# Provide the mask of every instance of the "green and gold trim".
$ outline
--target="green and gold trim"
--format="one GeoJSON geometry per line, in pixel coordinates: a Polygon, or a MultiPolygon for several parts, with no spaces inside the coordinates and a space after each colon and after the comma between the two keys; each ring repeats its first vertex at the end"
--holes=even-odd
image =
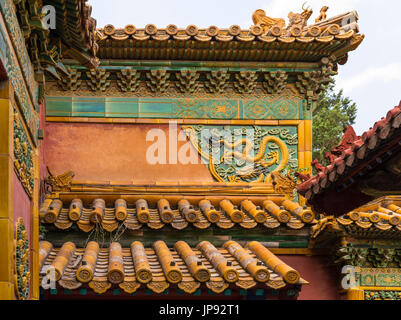
{"type": "Polygon", "coordinates": [[[33,193],[34,187],[34,149],[26,132],[23,123],[20,118],[19,114],[16,108],[14,108],[14,165],[15,171],[25,190],[31,198],[33,193]]]}
{"type": "Polygon", "coordinates": [[[16,295],[19,300],[25,300],[28,298],[30,290],[30,279],[31,275],[29,269],[30,271],[29,252],[29,243],[25,226],[23,219],[19,218],[16,224],[15,235],[16,246],[15,257],[15,283],[16,295]]]}

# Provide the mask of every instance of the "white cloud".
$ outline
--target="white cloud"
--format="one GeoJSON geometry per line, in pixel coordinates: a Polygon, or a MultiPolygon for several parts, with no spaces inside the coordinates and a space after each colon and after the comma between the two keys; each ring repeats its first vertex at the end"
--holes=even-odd
{"type": "Polygon", "coordinates": [[[337,81],[337,88],[343,88],[345,92],[349,92],[358,88],[363,87],[372,82],[381,83],[388,83],[391,81],[401,81],[401,63],[393,63],[385,66],[377,67],[372,67],[356,75],[346,79],[339,78],[337,81]]]}
{"type": "Polygon", "coordinates": [[[350,11],[355,10],[355,5],[361,2],[361,0],[308,0],[310,1],[302,0],[273,0],[263,8],[265,9],[267,16],[274,18],[287,18],[289,12],[294,12],[298,13],[302,12],[302,5],[306,2],[306,7],[310,7],[314,10],[314,15],[309,19],[309,24],[311,24],[319,14],[320,10],[323,6],[329,6],[328,17],[332,17],[350,11]]]}

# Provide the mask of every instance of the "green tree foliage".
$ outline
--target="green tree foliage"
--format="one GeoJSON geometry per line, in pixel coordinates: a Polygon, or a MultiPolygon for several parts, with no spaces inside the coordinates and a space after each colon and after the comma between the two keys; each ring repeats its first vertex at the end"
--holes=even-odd
{"type": "Polygon", "coordinates": [[[343,97],[343,89],[336,93],[335,88],[335,83],[333,82],[327,86],[321,93],[316,107],[313,111],[313,159],[318,159],[322,165],[329,165],[327,159],[323,156],[334,147],[338,145],[341,140],[344,130],[347,126],[355,123],[357,108],[356,104],[348,97],[343,97]]]}

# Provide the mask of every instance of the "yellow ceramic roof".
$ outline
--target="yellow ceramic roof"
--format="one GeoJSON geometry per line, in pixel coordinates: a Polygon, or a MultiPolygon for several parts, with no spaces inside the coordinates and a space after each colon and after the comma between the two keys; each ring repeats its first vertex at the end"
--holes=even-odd
{"type": "Polygon", "coordinates": [[[171,286],[176,286],[187,293],[193,293],[200,287],[209,289],[216,293],[221,293],[230,286],[236,286],[245,289],[259,287],[279,289],[292,284],[306,284],[297,271],[283,262],[261,244],[257,242],[251,242],[245,248],[233,241],[226,242],[223,248],[216,248],[209,242],[201,242],[196,248],[192,248],[182,241],[177,242],[173,248],[168,248],[163,241],[156,241],[151,248],[144,248],[142,242],[133,242],[129,248],[122,248],[118,242],[112,242],[108,248],[101,248],[97,242],[89,242],[86,248],[76,248],[72,242],[67,242],[60,248],[53,248],[52,244],[43,240],[40,245],[39,261],[42,279],[52,265],[58,285],[66,289],[91,288],[97,293],[104,293],[111,289],[120,288],[130,294],[142,287],[148,288],[157,293],[161,293],[171,286]]]}
{"type": "Polygon", "coordinates": [[[174,25],[170,25],[165,28],[159,28],[153,24],[149,24],[144,28],[137,28],[133,25],[128,25],[123,28],[117,28],[112,25],[107,25],[103,28],[97,30],[97,41],[99,45],[99,57],[103,59],[123,59],[156,60],[164,59],[175,60],[202,60],[225,61],[318,61],[323,57],[332,56],[338,58],[340,63],[345,63],[347,53],[357,48],[365,36],[360,35],[357,23],[358,17],[357,12],[348,12],[348,13],[321,21],[310,25],[292,22],[286,27],[283,18],[279,24],[275,23],[266,26],[263,22],[264,17],[248,29],[242,29],[237,25],[222,29],[215,26],[211,26],[207,28],[199,28],[195,25],[191,25],[185,28],[179,28],[174,25]],[[347,20],[351,23],[343,23],[347,20]]]}
{"type": "Polygon", "coordinates": [[[337,218],[331,217],[326,217],[320,220],[317,224],[312,227],[312,233],[314,238],[318,237],[319,234],[326,229],[330,231],[342,231],[350,235],[356,236],[360,238],[401,238],[401,196],[390,196],[388,197],[383,197],[342,216],[337,218]]]}
{"type": "Polygon", "coordinates": [[[213,197],[173,197],[164,195],[143,196],[145,200],[142,204],[138,202],[142,196],[137,196],[127,199],[112,198],[104,199],[92,195],[92,199],[87,200],[75,199],[46,199],[42,204],[40,210],[40,219],[43,224],[53,224],[58,228],[64,230],[70,229],[74,223],[84,232],[91,232],[98,223],[105,230],[111,232],[117,229],[121,224],[130,230],[137,230],[142,228],[159,229],[169,225],[176,230],[182,230],[192,225],[198,229],[206,229],[214,225],[222,229],[229,229],[237,225],[245,229],[251,229],[262,226],[268,229],[274,229],[283,226],[293,229],[300,229],[307,225],[315,224],[315,215],[309,208],[300,206],[297,202],[289,201],[282,197],[234,197],[227,196],[213,197]]]}

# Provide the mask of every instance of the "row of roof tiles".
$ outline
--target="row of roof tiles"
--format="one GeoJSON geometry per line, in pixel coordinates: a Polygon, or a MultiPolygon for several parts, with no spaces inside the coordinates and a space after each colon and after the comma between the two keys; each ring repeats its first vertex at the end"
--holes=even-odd
{"type": "Polygon", "coordinates": [[[108,248],[101,248],[97,242],[89,242],[85,248],[77,248],[73,242],[67,242],[60,248],[54,248],[50,242],[40,241],[39,264],[41,282],[46,275],[48,280],[53,280],[66,289],[75,289],[87,285],[97,293],[104,293],[112,287],[119,287],[128,293],[133,293],[143,285],[157,293],[163,292],[171,285],[176,285],[187,293],[194,293],[202,284],[216,293],[221,293],[231,285],[235,285],[243,289],[250,289],[256,286],[265,286],[277,289],[296,284],[300,285],[308,283],[301,278],[299,273],[281,260],[260,243],[255,241],[247,244],[246,248],[233,241],[226,242],[222,248],[217,248],[209,242],[203,241],[195,248],[191,248],[185,241],[178,241],[173,248],[168,248],[163,241],[156,241],[151,248],[145,248],[141,242],[136,241],[131,244],[129,248],[122,248],[118,242],[111,243],[108,248]]]}
{"type": "Polygon", "coordinates": [[[115,230],[123,223],[129,230],[136,230],[145,225],[152,229],[160,229],[167,225],[171,225],[174,229],[181,230],[191,225],[199,229],[205,229],[213,225],[223,229],[228,229],[238,225],[246,229],[251,229],[261,225],[269,229],[273,229],[285,225],[292,229],[300,229],[306,224],[312,224],[316,221],[314,213],[306,207],[301,207],[298,203],[283,199],[279,200],[266,198],[257,202],[246,200],[241,201],[239,206],[228,199],[218,201],[219,208],[215,207],[210,200],[190,201],[182,198],[175,207],[166,199],[160,198],[152,208],[145,199],[139,199],[132,203],[128,203],[123,199],[115,200],[112,207],[107,207],[105,199],[97,198],[87,208],[81,199],[74,199],[70,202],[64,203],[59,199],[46,199],[42,204],[40,210],[40,219],[42,223],[53,224],[60,229],[69,229],[75,222],[82,231],[88,232],[94,229],[98,222],[106,230],[110,232],[115,230]]]}
{"type": "Polygon", "coordinates": [[[346,214],[336,218],[331,216],[320,219],[316,224],[311,227],[312,238],[316,238],[328,227],[328,231],[338,231],[345,230],[346,233],[350,235],[355,235],[359,237],[374,238],[401,238],[401,197],[396,196],[389,198],[385,197],[346,214]],[[337,228],[339,225],[341,228],[337,228]]]}
{"type": "Polygon", "coordinates": [[[232,61],[295,61],[316,62],[324,57],[333,56],[340,65],[346,62],[348,52],[356,49],[363,40],[365,36],[360,34],[357,23],[358,17],[357,12],[349,12],[342,15],[325,20],[310,26],[300,23],[296,24],[292,23],[287,27],[283,24],[276,23],[266,24],[259,22],[247,29],[242,29],[237,24],[223,30],[213,25],[208,28],[199,28],[194,25],[190,25],[186,28],[179,28],[172,24],[161,30],[151,23],[144,28],[138,29],[131,24],[119,30],[112,25],[107,25],[102,29],[97,29],[97,39],[100,46],[99,55],[102,59],[171,60],[232,61]],[[291,51],[287,49],[291,43],[291,51]]]}
{"type": "Polygon", "coordinates": [[[154,24],[148,24],[144,29],[137,29],[132,25],[128,25],[122,29],[118,29],[111,25],[107,25],[102,29],[98,29],[97,37],[100,42],[109,39],[124,41],[130,39],[139,41],[152,40],[164,41],[169,40],[187,41],[192,40],[203,42],[216,40],[221,42],[236,41],[248,42],[258,40],[264,42],[271,42],[277,40],[281,42],[290,43],[297,39],[298,41],[308,43],[313,41],[324,42],[329,42],[335,39],[338,40],[349,39],[358,32],[358,28],[344,30],[337,24],[333,24],[324,27],[320,27],[316,25],[305,29],[299,26],[294,26],[287,30],[277,25],[265,32],[261,26],[255,25],[249,29],[241,29],[238,25],[234,25],[227,29],[220,29],[214,26],[204,29],[198,29],[196,25],[191,25],[184,29],[178,27],[174,25],[170,25],[163,29],[158,29],[154,24]]]}
{"type": "Polygon", "coordinates": [[[278,61],[315,62],[329,56],[336,57],[339,63],[345,63],[348,52],[356,49],[364,39],[364,35],[356,34],[354,30],[350,30],[342,34],[313,36],[290,36],[286,37],[278,35],[258,35],[246,34],[234,36],[228,34],[212,37],[205,35],[190,36],[185,33],[181,35],[150,35],[144,34],[136,36],[132,35],[105,35],[98,40],[100,46],[99,51],[99,57],[103,59],[170,60],[222,61],[278,61]],[[290,44],[291,50],[287,50],[290,44]]]}
{"type": "MultiPolygon", "coordinates": [[[[356,170],[360,165],[365,163],[368,158],[380,151],[384,144],[394,139],[399,134],[399,130],[401,126],[401,101],[400,104],[388,112],[386,116],[379,121],[375,123],[373,127],[355,140],[342,152],[341,156],[336,157],[329,166],[325,167],[316,176],[297,186],[297,190],[310,201],[316,196],[324,192],[324,191],[340,181],[344,183],[343,188],[355,181],[351,174],[357,175],[361,170],[356,170]],[[350,181],[342,181],[345,177],[350,181]]],[[[384,161],[379,156],[376,162],[384,161]]]]}

